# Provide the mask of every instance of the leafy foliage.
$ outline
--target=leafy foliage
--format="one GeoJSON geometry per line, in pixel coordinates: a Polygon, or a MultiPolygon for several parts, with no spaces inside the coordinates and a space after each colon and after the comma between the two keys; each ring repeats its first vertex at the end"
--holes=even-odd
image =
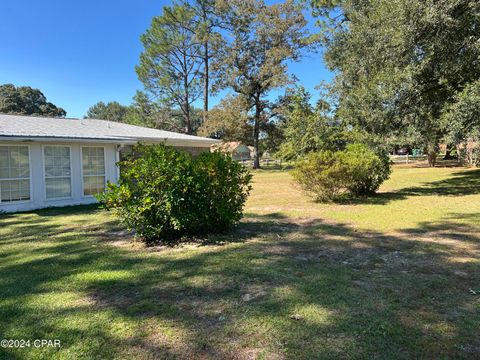
{"type": "Polygon", "coordinates": [[[325,59],[330,69],[338,72],[334,83],[339,99],[338,116],[372,134],[393,137],[410,137],[409,142],[422,145],[429,155],[430,164],[434,165],[436,152],[444,131],[440,118],[446,107],[454,101],[455,95],[467,85],[480,77],[480,48],[478,44],[480,36],[480,3],[476,0],[413,0],[409,1],[399,0],[314,0],[314,8],[319,11],[326,48],[325,59]]]}
{"type": "Polygon", "coordinates": [[[329,150],[314,152],[308,154],[297,162],[293,175],[296,181],[308,192],[314,194],[317,200],[324,201],[331,201],[337,198],[342,194],[347,192],[354,197],[370,195],[376,192],[380,186],[390,175],[391,171],[388,156],[385,154],[377,154],[367,146],[363,144],[350,144],[343,150],[333,152],[329,150]]]}
{"type": "Polygon", "coordinates": [[[447,140],[457,146],[457,151],[460,153],[461,159],[470,165],[477,166],[480,162],[480,150],[479,146],[480,142],[480,80],[468,85],[454,97],[455,101],[447,108],[442,117],[443,125],[447,132],[447,140]]]}
{"type": "Polygon", "coordinates": [[[45,95],[40,90],[25,86],[16,87],[12,84],[0,85],[0,113],[26,115],[36,115],[58,117],[66,117],[66,111],[47,101],[45,95]]]}
{"type": "Polygon", "coordinates": [[[389,178],[391,171],[388,155],[384,152],[378,153],[372,150],[366,145],[357,143],[358,144],[349,144],[344,151],[339,152],[340,163],[345,166],[345,180],[344,185],[352,195],[357,196],[371,195],[376,192],[382,183],[389,178]]]}
{"type": "Polygon", "coordinates": [[[252,142],[255,149],[254,162],[254,167],[259,168],[259,140],[262,124],[270,120],[265,111],[269,105],[265,97],[271,90],[285,85],[292,80],[287,71],[289,61],[296,61],[300,59],[304,50],[312,46],[311,36],[306,26],[307,22],[303,14],[301,5],[292,0],[288,0],[279,4],[268,5],[262,0],[233,0],[219,2],[219,13],[225,28],[225,36],[227,40],[219,57],[221,61],[217,64],[224,75],[222,79],[223,87],[232,89],[247,105],[244,110],[248,112],[252,128],[252,142]]]}
{"type": "MultiPolygon", "coordinates": [[[[173,108],[166,107],[155,101],[146,93],[141,91],[137,91],[132,103],[127,106],[122,105],[115,101],[107,103],[99,102],[90,108],[85,118],[95,118],[121,122],[134,125],[147,127],[170,131],[181,132],[187,132],[187,125],[182,112],[173,108]]],[[[192,106],[190,110],[190,131],[195,134],[202,121],[201,112],[200,110],[192,106]]]]}
{"type": "Polygon", "coordinates": [[[96,119],[100,119],[119,122],[124,122],[128,111],[128,106],[122,105],[116,101],[108,102],[106,105],[102,100],[89,108],[85,117],[86,118],[96,119]]]}
{"type": "Polygon", "coordinates": [[[344,180],[345,166],[341,164],[338,158],[338,154],[327,149],[326,151],[312,152],[307,154],[296,163],[296,167],[292,174],[295,180],[308,192],[312,194],[320,201],[332,201],[345,191],[344,180]]]}
{"type": "Polygon", "coordinates": [[[251,143],[251,134],[253,130],[249,122],[248,112],[245,109],[249,107],[242,97],[229,95],[222,99],[219,104],[209,111],[207,120],[201,126],[198,133],[203,136],[210,136],[227,141],[231,141],[238,140],[248,144],[251,143]]]}
{"type": "Polygon", "coordinates": [[[195,14],[192,8],[176,4],[172,6],[164,6],[162,15],[154,18],[150,27],[141,38],[144,48],[140,58],[140,63],[136,68],[137,74],[147,90],[158,98],[163,105],[169,108],[174,107],[179,108],[184,117],[186,128],[186,133],[192,133],[191,118],[191,106],[201,95],[201,76],[202,62],[198,60],[203,49],[196,35],[196,27],[195,14]]]}
{"type": "Polygon", "coordinates": [[[302,87],[299,87],[285,96],[282,100],[283,106],[283,121],[280,127],[283,132],[284,140],[280,146],[278,154],[283,158],[287,160],[294,160],[310,152],[325,150],[335,151],[344,148],[346,143],[345,127],[330,114],[330,106],[325,100],[319,100],[314,108],[310,103],[311,94],[302,87]]]}
{"type": "Polygon", "coordinates": [[[137,145],[134,149],[134,155],[120,164],[123,170],[119,184],[108,184],[107,190],[99,197],[107,209],[114,209],[122,221],[148,243],[167,241],[185,236],[223,231],[242,218],[242,210],[250,190],[251,175],[243,166],[229,157],[219,153],[204,153],[195,158],[185,152],[180,152],[162,145],[137,145]]]}

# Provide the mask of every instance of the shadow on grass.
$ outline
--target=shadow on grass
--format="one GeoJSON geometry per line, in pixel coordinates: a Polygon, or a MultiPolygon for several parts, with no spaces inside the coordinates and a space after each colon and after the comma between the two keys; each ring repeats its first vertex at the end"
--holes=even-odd
{"type": "Polygon", "coordinates": [[[381,192],[369,197],[354,198],[348,197],[335,201],[340,204],[364,204],[383,205],[393,201],[404,200],[410,197],[417,196],[460,196],[471,195],[480,193],[480,169],[478,170],[465,171],[453,173],[453,176],[447,179],[425,183],[421,186],[403,188],[394,192],[381,192]]]}
{"type": "MultiPolygon", "coordinates": [[[[478,228],[447,222],[427,223],[394,235],[371,232],[359,232],[342,224],[328,224],[318,219],[292,220],[278,213],[250,216],[224,239],[225,245],[155,253],[119,247],[105,241],[105,232],[118,230],[114,221],[84,229],[80,219],[74,220],[69,215],[91,214],[92,208],[63,213],[65,224],[53,225],[49,222],[53,212],[42,212],[26,219],[20,235],[16,227],[3,228],[0,249],[2,255],[12,255],[0,263],[0,335],[4,338],[61,338],[63,349],[43,351],[0,349],[1,358],[51,358],[52,354],[69,358],[81,355],[86,358],[243,358],[268,357],[309,359],[314,358],[473,358],[480,352],[478,300],[468,289],[477,289],[480,279],[478,228]],[[18,245],[3,242],[19,239],[18,245]],[[62,295],[75,293],[75,300],[62,295]],[[233,238],[240,239],[243,243],[230,242],[233,238]],[[23,235],[30,240],[24,244],[23,235]]],[[[8,225],[15,217],[0,217],[0,226],[8,225]]],[[[453,218],[473,215],[451,214],[453,218]]]]}

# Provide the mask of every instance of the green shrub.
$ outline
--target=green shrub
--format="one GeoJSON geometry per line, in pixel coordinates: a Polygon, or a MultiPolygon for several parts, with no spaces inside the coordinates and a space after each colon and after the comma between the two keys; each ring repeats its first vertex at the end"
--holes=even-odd
{"type": "Polygon", "coordinates": [[[388,155],[384,152],[376,153],[367,146],[363,144],[349,144],[345,150],[339,153],[340,161],[346,168],[345,179],[345,186],[353,196],[361,196],[374,194],[385,180],[389,178],[391,172],[388,155]]]}
{"type": "Polygon", "coordinates": [[[243,207],[250,190],[251,176],[243,166],[229,157],[219,153],[204,153],[195,158],[185,152],[181,152],[162,145],[137,145],[134,149],[134,154],[121,163],[122,172],[119,184],[108,184],[107,190],[98,197],[107,209],[113,209],[125,225],[148,243],[165,242],[183,237],[222,231],[241,219],[243,207]]]}
{"type": "Polygon", "coordinates": [[[338,158],[338,152],[326,151],[313,152],[306,155],[296,163],[295,169],[292,174],[295,180],[308,192],[312,194],[320,201],[332,201],[346,190],[343,184],[345,169],[338,158]]]}
{"type": "Polygon", "coordinates": [[[388,156],[383,153],[376,153],[367,146],[363,144],[349,144],[345,150],[335,152],[327,151],[307,154],[304,158],[297,162],[296,167],[293,173],[294,179],[308,192],[314,194],[317,200],[324,201],[331,201],[337,198],[342,194],[347,193],[355,197],[374,194],[391,173],[388,156]]]}

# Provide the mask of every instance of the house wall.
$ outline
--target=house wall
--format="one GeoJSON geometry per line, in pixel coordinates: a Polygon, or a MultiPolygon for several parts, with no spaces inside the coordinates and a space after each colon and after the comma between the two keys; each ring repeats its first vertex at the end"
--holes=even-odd
{"type": "Polygon", "coordinates": [[[118,171],[116,166],[117,158],[116,144],[82,143],[54,142],[24,142],[0,141],[0,146],[4,145],[11,146],[17,145],[29,147],[30,165],[30,200],[14,202],[0,202],[0,212],[8,212],[25,211],[48,207],[95,203],[96,199],[92,196],[83,196],[83,190],[81,155],[81,147],[85,146],[102,147],[105,149],[105,164],[106,180],[112,182],[117,182],[118,178],[118,171]],[[71,159],[71,183],[72,195],[69,199],[53,200],[46,200],[43,154],[43,146],[61,145],[70,147],[71,159]]]}

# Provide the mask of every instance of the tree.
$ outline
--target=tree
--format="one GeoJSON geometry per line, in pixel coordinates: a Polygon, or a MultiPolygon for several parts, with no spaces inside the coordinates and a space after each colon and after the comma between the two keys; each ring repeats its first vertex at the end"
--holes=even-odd
{"type": "Polygon", "coordinates": [[[421,145],[427,150],[430,165],[434,165],[439,143],[445,133],[440,120],[442,112],[454,99],[456,94],[468,84],[480,77],[480,48],[478,44],[480,36],[480,3],[475,0],[338,0],[315,0],[314,5],[322,19],[321,23],[326,47],[325,60],[330,69],[336,72],[335,86],[339,99],[338,116],[376,136],[391,137],[409,136],[413,145],[421,145]]]}
{"type": "Polygon", "coordinates": [[[35,115],[57,117],[66,117],[66,111],[47,101],[45,95],[40,90],[25,86],[16,87],[12,84],[0,85],[0,113],[26,115],[35,115]]]}
{"type": "Polygon", "coordinates": [[[153,19],[151,26],[141,38],[144,48],[140,58],[140,63],[136,68],[137,74],[147,90],[159,99],[162,104],[168,108],[177,107],[184,117],[185,127],[184,131],[188,134],[192,133],[192,105],[201,95],[200,76],[202,64],[199,58],[201,51],[201,45],[195,35],[194,13],[190,8],[178,5],[163,7],[163,14],[153,19]]]}
{"type": "Polygon", "coordinates": [[[442,116],[442,122],[447,132],[446,140],[457,146],[460,161],[465,161],[471,166],[480,164],[480,80],[476,81],[467,85],[461,92],[457,93],[452,104],[448,106],[442,116]]]}
{"type": "Polygon", "coordinates": [[[289,92],[280,100],[283,121],[280,127],[283,132],[284,140],[280,146],[279,155],[286,160],[294,160],[310,152],[327,151],[335,151],[343,149],[346,143],[347,137],[344,125],[332,116],[329,103],[322,99],[318,101],[315,107],[311,105],[311,94],[301,86],[289,92]]]}
{"type": "Polygon", "coordinates": [[[285,85],[291,81],[287,71],[287,62],[299,60],[302,54],[302,50],[310,45],[310,37],[306,27],[306,22],[300,5],[291,0],[279,4],[267,5],[261,0],[232,0],[219,3],[218,7],[226,28],[226,36],[227,41],[222,50],[220,66],[224,77],[224,86],[230,88],[246,102],[246,110],[251,118],[252,128],[252,140],[254,148],[254,168],[259,168],[259,137],[262,124],[269,120],[264,113],[270,104],[264,99],[271,90],[285,85]]]}
{"type": "MultiPolygon", "coordinates": [[[[133,102],[129,107],[124,121],[130,124],[144,126],[169,131],[182,132],[186,127],[185,119],[181,111],[169,108],[152,100],[147,94],[139,90],[133,98],[133,102]]],[[[190,125],[192,134],[196,134],[197,131],[202,121],[201,114],[201,110],[192,106],[190,110],[190,125]]]]}
{"type": "Polygon", "coordinates": [[[191,8],[195,15],[195,26],[193,32],[201,44],[202,49],[199,56],[203,64],[202,72],[203,90],[203,123],[207,120],[209,108],[209,95],[213,87],[214,91],[215,80],[219,79],[219,74],[214,72],[215,66],[212,72],[211,61],[218,61],[219,50],[224,42],[223,37],[219,31],[222,27],[222,21],[219,15],[215,0],[196,0],[192,3],[184,2],[184,5],[191,8]]]}
{"type": "Polygon", "coordinates": [[[121,104],[115,101],[109,102],[106,104],[101,101],[94,105],[89,108],[85,117],[85,118],[100,119],[118,122],[126,122],[126,117],[128,110],[128,106],[121,105],[121,104]]]}
{"type": "Polygon", "coordinates": [[[249,122],[250,118],[247,111],[245,109],[249,107],[246,101],[242,96],[228,96],[221,100],[219,104],[209,111],[208,118],[201,126],[198,133],[203,136],[209,136],[227,141],[240,141],[247,144],[251,144],[251,137],[252,127],[249,122]]]}

